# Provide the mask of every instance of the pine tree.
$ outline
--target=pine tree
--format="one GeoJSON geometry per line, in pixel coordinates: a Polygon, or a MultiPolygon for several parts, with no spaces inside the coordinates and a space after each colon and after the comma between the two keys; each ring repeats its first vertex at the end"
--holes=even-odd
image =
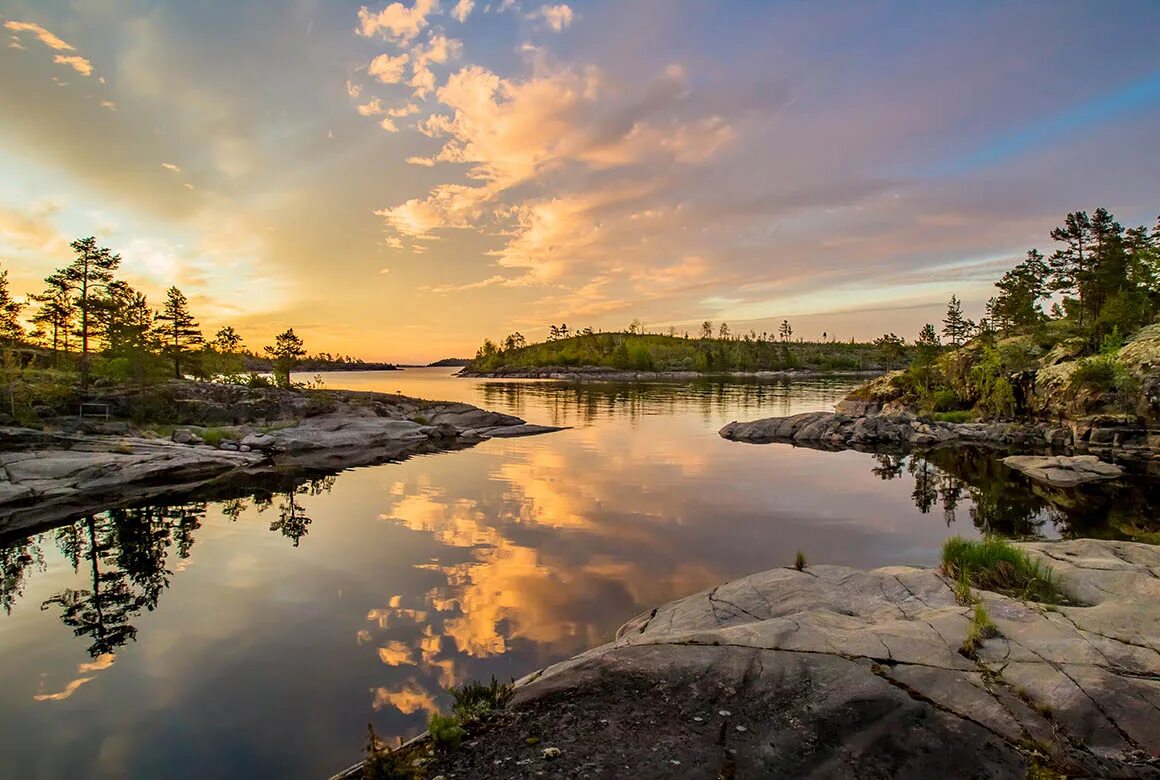
{"type": "Polygon", "coordinates": [[[70,342],[69,336],[72,330],[76,311],[72,297],[69,283],[62,270],[47,277],[45,281],[48,286],[43,292],[30,297],[40,306],[32,318],[34,323],[49,330],[51,334],[51,343],[55,362],[59,350],[68,351],[70,342]]]}
{"type": "MultiPolygon", "coordinates": [[[[280,387],[287,388],[291,387],[291,371],[301,357],[306,354],[303,341],[294,332],[291,327],[276,337],[274,346],[264,346],[264,351],[273,359],[275,382],[280,387]]],[[[476,357],[494,354],[497,350],[495,344],[486,338],[484,343],[476,357]]]]}
{"type": "Polygon", "coordinates": [[[175,378],[181,379],[183,375],[181,368],[182,355],[189,352],[190,348],[205,343],[200,330],[200,326],[189,311],[187,298],[177,287],[171,286],[167,291],[166,301],[155,318],[159,322],[158,331],[164,345],[164,351],[173,357],[175,378]]]}
{"type": "Polygon", "coordinates": [[[946,316],[944,316],[942,333],[956,349],[968,340],[974,328],[974,323],[963,316],[960,300],[953,294],[948,304],[946,316]]]}
{"type": "Polygon", "coordinates": [[[1053,229],[1050,235],[1053,240],[1064,243],[1065,247],[1054,252],[1049,261],[1052,289],[1065,294],[1073,293],[1077,296],[1079,305],[1079,325],[1083,324],[1091,282],[1090,250],[1092,241],[1092,229],[1091,222],[1086,212],[1071,212],[1066,216],[1064,226],[1053,229]]]}
{"type": "Polygon", "coordinates": [[[95,238],[91,236],[73,241],[70,245],[77,256],[71,265],[61,271],[62,278],[72,293],[80,316],[79,333],[81,340],[81,373],[82,387],[87,387],[89,372],[89,339],[95,333],[100,308],[105,305],[103,295],[108,289],[120,264],[120,256],[112,253],[109,249],[97,245],[95,238]]]}
{"type": "Polygon", "coordinates": [[[1049,271],[1042,255],[1032,248],[1024,261],[1006,273],[995,285],[1001,292],[988,303],[988,314],[994,325],[1006,333],[1012,330],[1032,325],[1044,318],[1040,301],[1048,296],[1046,281],[1049,271]]]}
{"type": "Polygon", "coordinates": [[[24,304],[13,299],[8,289],[8,270],[0,270],[0,341],[11,343],[24,339],[24,330],[19,321],[19,316],[24,304]]]}

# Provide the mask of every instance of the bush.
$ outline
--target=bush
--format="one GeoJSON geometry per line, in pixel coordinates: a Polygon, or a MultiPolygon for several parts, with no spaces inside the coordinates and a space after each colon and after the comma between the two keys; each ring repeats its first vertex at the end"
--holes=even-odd
{"type": "Polygon", "coordinates": [[[990,536],[980,540],[968,540],[957,536],[949,539],[943,544],[941,571],[947,577],[955,581],[965,580],[976,588],[1046,603],[1058,603],[1066,600],[1053,569],[1002,539],[990,536]]]}
{"type": "Polygon", "coordinates": [[[452,712],[461,723],[470,723],[478,720],[496,710],[503,709],[514,693],[512,684],[499,684],[494,675],[489,685],[475,681],[449,689],[453,699],[452,712]]]}
{"type": "Polygon", "coordinates": [[[947,412],[955,410],[960,406],[959,398],[956,392],[950,389],[941,389],[934,391],[931,395],[931,407],[934,412],[947,412]]]}
{"type": "Polygon", "coordinates": [[[1072,381],[1080,386],[1102,392],[1108,392],[1115,388],[1124,372],[1117,359],[1111,355],[1098,355],[1081,360],[1071,377],[1072,381]]]}
{"type": "Polygon", "coordinates": [[[455,717],[442,715],[434,712],[429,718],[428,731],[436,750],[443,752],[452,751],[458,747],[466,733],[455,717]]]}

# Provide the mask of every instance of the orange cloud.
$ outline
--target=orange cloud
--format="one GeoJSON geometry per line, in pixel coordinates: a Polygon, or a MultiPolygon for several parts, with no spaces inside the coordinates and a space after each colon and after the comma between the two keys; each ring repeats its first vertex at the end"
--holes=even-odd
{"type": "Polygon", "coordinates": [[[90,61],[78,55],[54,55],[54,63],[66,65],[82,75],[87,76],[91,75],[93,69],[90,61]]]}
{"type": "Polygon", "coordinates": [[[52,49],[60,51],[73,51],[75,48],[38,24],[18,21],[7,21],[4,26],[8,29],[17,32],[30,32],[43,44],[52,49]]]}

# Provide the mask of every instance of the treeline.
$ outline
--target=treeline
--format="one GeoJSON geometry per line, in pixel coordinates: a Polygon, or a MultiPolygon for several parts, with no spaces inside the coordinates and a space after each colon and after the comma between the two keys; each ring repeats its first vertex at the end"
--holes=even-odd
{"type": "MultiPolygon", "coordinates": [[[[777,335],[753,331],[734,333],[726,323],[704,322],[696,336],[670,329],[667,334],[646,333],[635,319],[624,332],[598,332],[586,327],[574,333],[565,325],[551,325],[547,342],[531,344],[518,332],[509,335],[498,344],[487,338],[470,365],[470,370],[484,372],[502,369],[593,366],[619,370],[646,371],[692,371],[705,373],[736,371],[776,371],[800,369],[842,371],[873,370],[881,367],[880,354],[872,344],[831,340],[811,342],[793,338],[792,326],[785,320],[777,335]]],[[[910,350],[902,345],[901,354],[905,357],[910,350]]]]}
{"type": "MultiPolygon", "coordinates": [[[[998,292],[986,302],[985,315],[977,324],[964,316],[958,296],[952,296],[940,330],[928,322],[913,342],[914,357],[905,375],[894,381],[922,410],[960,416],[972,414],[1013,418],[1023,412],[1023,401],[1043,356],[1055,349],[1058,358],[1076,362],[1075,381],[1096,391],[1130,393],[1134,382],[1115,357],[1129,336],[1155,320],[1160,308],[1160,218],[1155,227],[1124,228],[1107,209],[1098,208],[1089,216],[1084,210],[1067,214],[1062,225],[1049,232],[1056,247],[1048,257],[1035,248],[994,284],[998,292]]],[[[888,333],[874,342],[886,361],[906,348],[904,339],[888,333]]]]}
{"type": "Polygon", "coordinates": [[[170,286],[160,307],[154,308],[144,294],[117,277],[122,258],[89,236],[72,242],[73,261],[46,277],[44,290],[28,295],[28,304],[16,300],[9,289],[7,270],[0,270],[0,341],[4,348],[3,365],[10,396],[16,373],[41,369],[75,374],[83,390],[94,380],[144,383],[170,377],[261,384],[267,381],[255,372],[272,371],[275,385],[290,388],[292,369],[366,368],[370,365],[354,357],[324,353],[308,357],[303,340],[289,327],[258,352],[247,348],[240,334],[228,324],[207,338],[190,307],[187,297],[175,286],[170,286]],[[27,313],[31,328],[25,329],[21,317],[27,313]]]}

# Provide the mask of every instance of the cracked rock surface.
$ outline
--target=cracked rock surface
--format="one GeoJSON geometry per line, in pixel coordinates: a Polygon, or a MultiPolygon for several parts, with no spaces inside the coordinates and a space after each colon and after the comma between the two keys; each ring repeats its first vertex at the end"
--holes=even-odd
{"type": "Polygon", "coordinates": [[[1053,566],[1074,606],[1049,607],[977,590],[999,632],[969,658],[960,653],[972,610],[957,603],[950,584],[934,569],[891,567],[867,571],[829,565],[767,570],[660,607],[625,623],[612,642],[525,678],[499,724],[473,744],[439,761],[436,773],[465,777],[581,776],[598,777],[776,777],[1023,778],[1034,764],[1071,776],[1160,778],[1160,549],[1137,543],[1077,540],[1020,545],[1053,566]],[[561,749],[550,765],[541,755],[545,744],[561,749]]]}

